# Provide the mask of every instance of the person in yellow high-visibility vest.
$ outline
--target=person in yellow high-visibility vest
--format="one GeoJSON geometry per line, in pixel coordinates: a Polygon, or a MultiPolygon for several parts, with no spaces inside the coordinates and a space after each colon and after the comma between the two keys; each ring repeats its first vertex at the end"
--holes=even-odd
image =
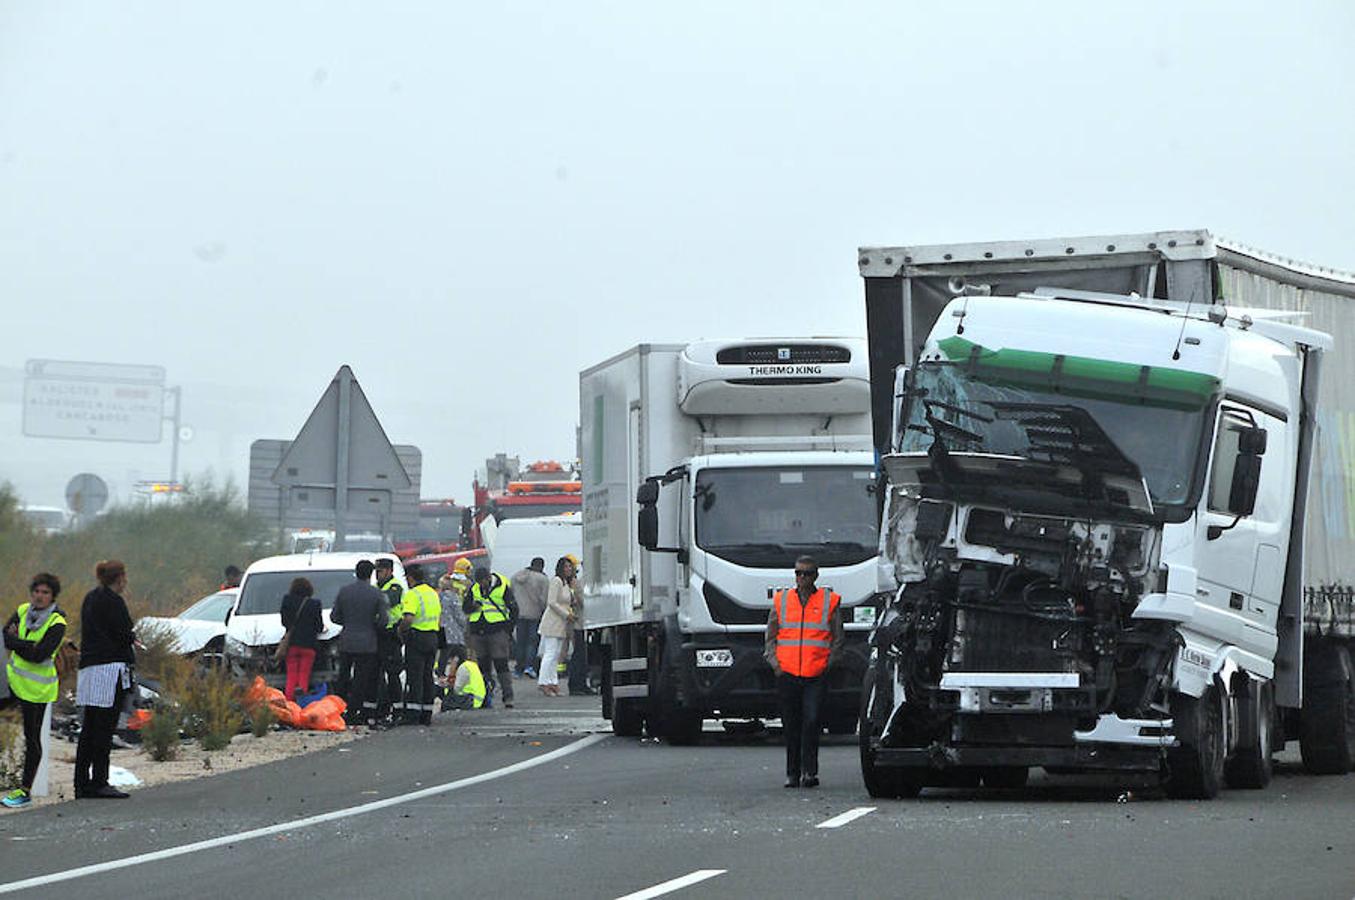
{"type": "Polygon", "coordinates": [[[430,725],[435,705],[434,665],[438,648],[438,635],[441,629],[441,600],[437,591],[425,583],[421,566],[411,566],[406,569],[406,577],[410,586],[402,595],[399,631],[405,643],[406,689],[405,720],[430,725]]]}
{"type": "Polygon", "coordinates": [[[12,809],[31,803],[30,794],[42,756],[41,738],[47,707],[58,698],[59,688],[55,657],[65,637],[67,622],[55,603],[61,588],[57,577],[48,573],[38,573],[30,584],[30,601],[19,606],[4,628],[3,643],[9,654],[6,670],[9,689],[20,705],[25,739],[25,753],[21,785],[7,794],[0,802],[12,809]]]}

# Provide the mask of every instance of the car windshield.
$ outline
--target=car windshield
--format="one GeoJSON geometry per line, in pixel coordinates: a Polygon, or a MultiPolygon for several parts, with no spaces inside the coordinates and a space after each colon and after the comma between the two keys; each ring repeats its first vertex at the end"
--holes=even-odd
{"type": "Polygon", "coordinates": [[[798,555],[813,554],[821,567],[858,564],[876,555],[878,532],[875,501],[870,489],[874,475],[869,467],[831,466],[776,467],[703,469],[698,473],[695,488],[695,535],[698,546],[713,555],[739,565],[757,568],[790,568],[798,555]]]}
{"type": "Polygon", "coordinates": [[[1144,479],[1155,507],[1177,507],[1177,518],[1193,497],[1203,430],[1210,419],[1206,412],[1218,393],[1218,381],[1210,376],[1177,370],[1010,350],[990,351],[964,341],[966,348],[941,348],[954,358],[957,349],[965,361],[929,360],[917,366],[909,393],[907,421],[898,445],[903,452],[925,452],[938,440],[947,451],[1001,454],[1144,479]]]}
{"type": "Polygon", "coordinates": [[[223,622],[227,612],[233,604],[237,593],[233,591],[221,591],[203,598],[178,615],[179,619],[223,622]]]}
{"type": "Polygon", "coordinates": [[[305,570],[286,572],[258,572],[248,574],[243,583],[237,615],[277,614],[280,610],[281,602],[293,579],[303,577],[310,581],[314,590],[314,596],[321,601],[322,608],[331,609],[339,589],[354,582],[354,573],[348,570],[305,570]]]}

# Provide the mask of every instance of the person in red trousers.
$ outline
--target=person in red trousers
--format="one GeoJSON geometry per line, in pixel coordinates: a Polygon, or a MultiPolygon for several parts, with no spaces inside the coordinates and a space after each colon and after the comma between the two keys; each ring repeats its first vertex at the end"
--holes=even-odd
{"type": "Polygon", "coordinates": [[[286,677],[285,697],[293,702],[298,694],[303,695],[309,693],[309,683],[319,635],[324,629],[320,601],[313,596],[313,586],[307,578],[298,577],[292,581],[288,593],[283,599],[280,610],[282,626],[291,634],[285,659],[286,677]]]}

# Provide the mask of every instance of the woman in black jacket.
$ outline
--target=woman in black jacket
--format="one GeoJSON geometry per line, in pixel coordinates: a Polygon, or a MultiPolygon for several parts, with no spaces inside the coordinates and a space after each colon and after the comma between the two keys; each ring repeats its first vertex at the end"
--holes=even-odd
{"type": "Polygon", "coordinates": [[[313,597],[313,586],[307,578],[298,577],[292,581],[288,593],[283,599],[280,610],[281,623],[290,633],[286,658],[286,682],[285,695],[287,700],[293,701],[298,693],[304,695],[309,692],[309,680],[316,653],[318,637],[324,628],[319,600],[313,597]]]}
{"type": "Polygon", "coordinates": [[[133,623],[122,595],[127,585],[126,567],[120,560],[98,562],[95,575],[100,585],[87,594],[82,603],[80,656],[76,703],[84,709],[76,756],[74,790],[76,798],[125,798],[129,795],[110,786],[108,780],[113,735],[124,700],[132,685],[131,668],[135,664],[133,623]]]}

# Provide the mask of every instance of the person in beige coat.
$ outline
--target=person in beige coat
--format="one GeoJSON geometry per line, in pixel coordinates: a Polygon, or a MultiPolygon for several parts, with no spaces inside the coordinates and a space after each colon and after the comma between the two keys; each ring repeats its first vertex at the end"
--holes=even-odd
{"type": "Polygon", "coordinates": [[[554,576],[550,581],[545,609],[539,627],[541,663],[538,673],[538,687],[547,696],[560,696],[557,667],[565,640],[573,626],[575,616],[572,606],[572,589],[575,573],[573,562],[567,557],[562,557],[556,563],[554,576]]]}

